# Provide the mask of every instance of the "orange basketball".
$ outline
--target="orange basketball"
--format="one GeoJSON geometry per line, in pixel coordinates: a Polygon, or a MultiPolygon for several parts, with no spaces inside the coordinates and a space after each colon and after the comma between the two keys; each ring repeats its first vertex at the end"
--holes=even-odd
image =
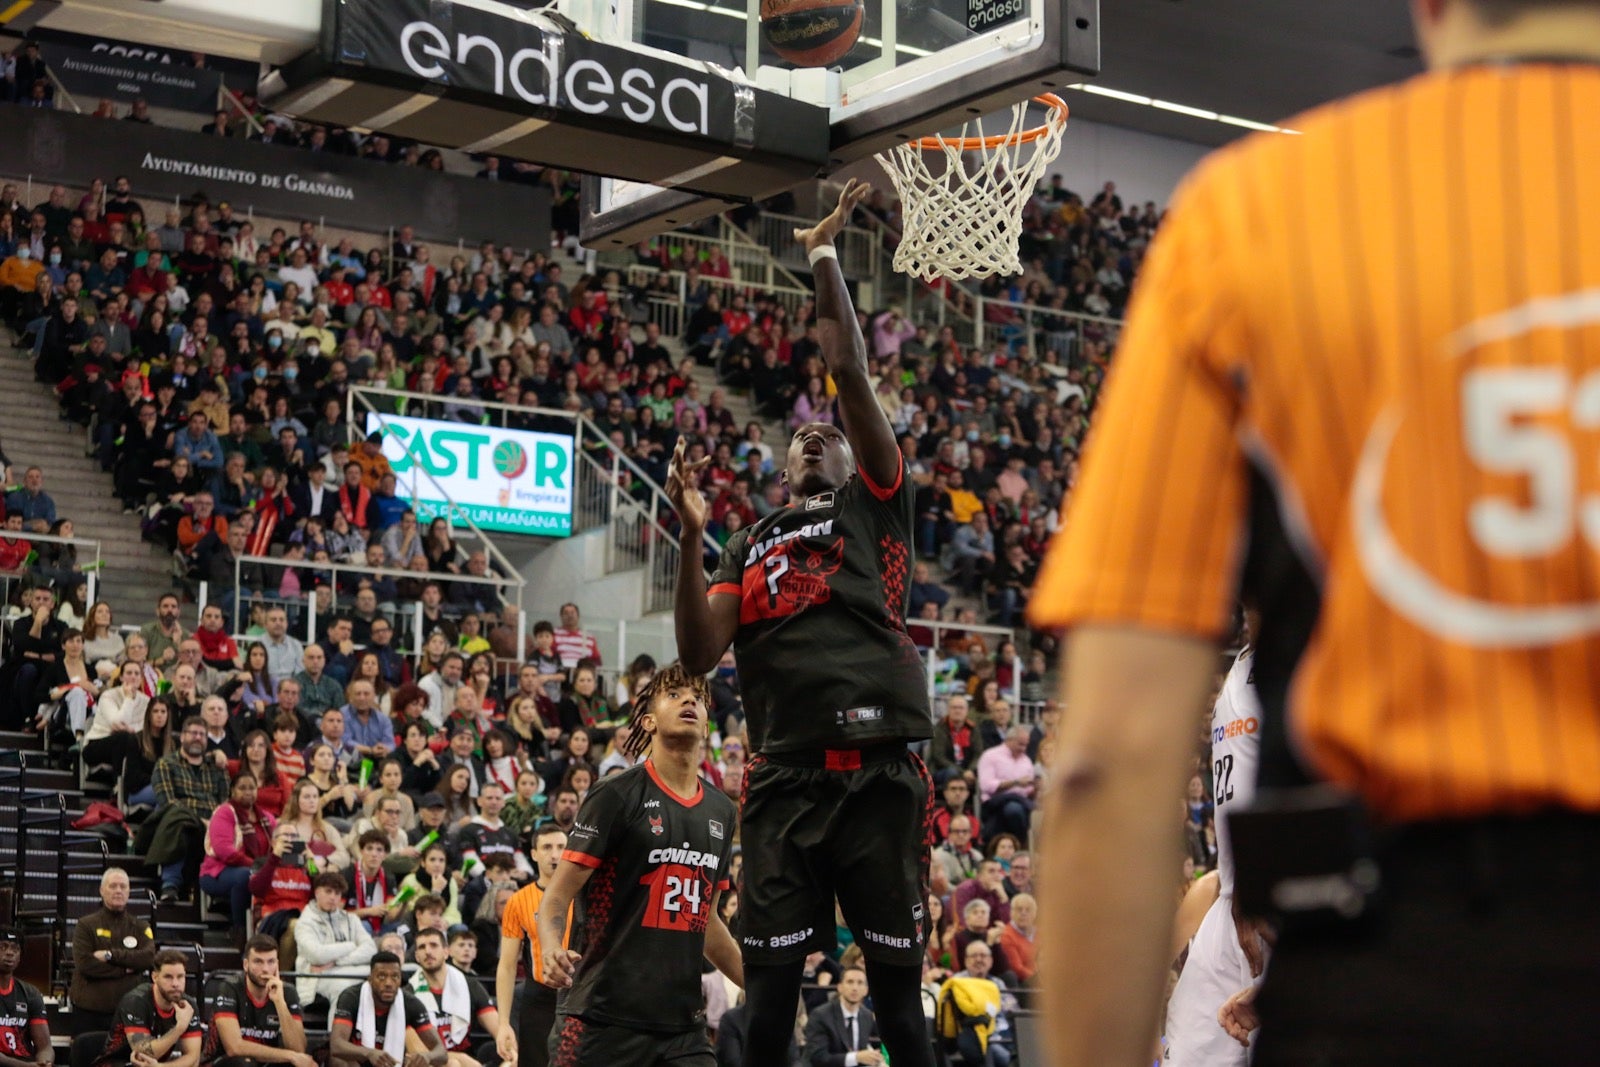
{"type": "Polygon", "coordinates": [[[855,46],[865,17],[863,0],[762,0],[760,13],[763,36],[769,47],[785,60],[799,67],[826,67],[839,61],[855,46]]]}

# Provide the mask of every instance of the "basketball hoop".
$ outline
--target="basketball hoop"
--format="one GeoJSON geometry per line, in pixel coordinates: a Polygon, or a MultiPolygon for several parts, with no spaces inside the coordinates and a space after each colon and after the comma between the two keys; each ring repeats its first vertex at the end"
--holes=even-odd
{"type": "Polygon", "coordinates": [[[1019,246],[1024,208],[1045,168],[1059,152],[1070,109],[1058,96],[1046,93],[1014,104],[1008,133],[984,136],[981,117],[964,124],[959,137],[930,136],[903,143],[876,157],[896,188],[902,207],[902,236],[892,264],[896,270],[928,281],[1021,274],[1019,246]],[[1027,129],[1027,113],[1030,102],[1044,103],[1048,111],[1043,125],[1027,129]],[[975,165],[969,172],[967,154],[973,154],[975,165]],[[943,157],[944,167],[929,161],[943,157]]]}

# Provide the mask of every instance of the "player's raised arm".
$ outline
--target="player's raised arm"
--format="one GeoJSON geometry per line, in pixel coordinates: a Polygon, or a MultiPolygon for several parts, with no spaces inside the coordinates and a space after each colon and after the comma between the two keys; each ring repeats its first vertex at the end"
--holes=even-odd
{"type": "Polygon", "coordinates": [[[903,460],[888,418],[877,401],[867,375],[866,344],[832,243],[846,226],[853,210],[870,195],[871,186],[853,179],[842,190],[836,209],[812,228],[795,231],[795,237],[802,242],[812,262],[817,299],[818,332],[824,360],[837,388],[840,413],[845,434],[863,471],[877,487],[892,487],[898,482],[903,460]]]}
{"type": "Polygon", "coordinates": [[[669,465],[666,493],[680,517],[680,562],[675,594],[674,625],[680,660],[689,671],[703,675],[711,670],[733,641],[739,618],[739,595],[716,589],[708,597],[701,559],[701,543],[708,516],[707,503],[698,486],[699,473],[710,461],[709,457],[692,464],[686,459],[686,439],[680,436],[669,465]]]}

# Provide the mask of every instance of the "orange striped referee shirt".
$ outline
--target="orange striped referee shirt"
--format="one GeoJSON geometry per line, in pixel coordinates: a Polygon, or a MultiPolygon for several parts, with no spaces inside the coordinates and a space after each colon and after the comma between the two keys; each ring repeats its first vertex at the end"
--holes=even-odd
{"type": "MultiPolygon", "coordinates": [[[[537,924],[537,914],[545,891],[536,883],[531,881],[515,892],[506,903],[501,922],[501,933],[504,938],[522,939],[525,945],[521,971],[532,981],[543,982],[543,964],[537,924]]],[[[569,947],[572,930],[572,905],[569,904],[566,927],[563,936],[563,947],[569,947]]]]}
{"type": "Polygon", "coordinates": [[[1312,589],[1306,636],[1280,708],[1290,752],[1317,777],[1357,790],[1379,814],[1399,821],[1556,807],[1600,810],[1600,65],[1544,61],[1463,66],[1353,97],[1290,121],[1303,135],[1256,136],[1213,155],[1187,180],[1149,253],[1067,518],[1034,590],[1032,617],[1037,624],[1115,623],[1208,636],[1223,633],[1251,545],[1253,494],[1268,486],[1279,528],[1312,589]]]}

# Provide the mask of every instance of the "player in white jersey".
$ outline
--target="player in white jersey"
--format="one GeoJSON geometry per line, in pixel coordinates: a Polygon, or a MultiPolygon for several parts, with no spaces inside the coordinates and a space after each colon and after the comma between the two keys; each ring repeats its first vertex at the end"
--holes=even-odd
{"type": "Polygon", "coordinates": [[[1226,809],[1246,804],[1254,793],[1259,755],[1260,708],[1253,682],[1253,651],[1247,646],[1236,658],[1215,701],[1211,722],[1212,765],[1215,800],[1219,893],[1190,942],[1188,956],[1167,1007],[1165,1067],[1244,1067],[1249,1061],[1249,1049],[1224,1029],[1217,1016],[1224,1003],[1258,979],[1263,969],[1265,947],[1254,924],[1236,925],[1233,907],[1234,866],[1225,815],[1226,809]]]}

